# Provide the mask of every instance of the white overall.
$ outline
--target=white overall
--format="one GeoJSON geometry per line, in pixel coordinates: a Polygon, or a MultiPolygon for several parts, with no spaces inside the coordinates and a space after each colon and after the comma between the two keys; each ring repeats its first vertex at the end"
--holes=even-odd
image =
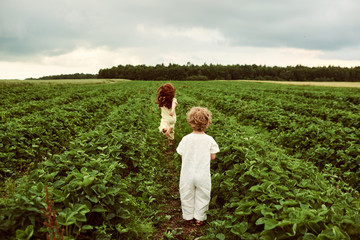
{"type": "Polygon", "coordinates": [[[210,199],[211,185],[210,164],[211,158],[210,160],[211,153],[216,153],[220,151],[218,145],[212,137],[206,134],[191,133],[185,136],[180,142],[176,150],[182,156],[182,163],[180,177],[180,194],[183,217],[186,220],[191,220],[195,218],[197,220],[203,221],[207,219],[206,212],[209,207],[210,199]]]}

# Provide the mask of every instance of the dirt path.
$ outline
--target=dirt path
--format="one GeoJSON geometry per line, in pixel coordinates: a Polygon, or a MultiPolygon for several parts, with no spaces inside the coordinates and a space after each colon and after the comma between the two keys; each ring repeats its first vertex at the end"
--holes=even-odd
{"type": "Polygon", "coordinates": [[[165,197],[164,204],[161,209],[159,216],[164,216],[168,220],[158,227],[158,232],[154,239],[194,239],[203,235],[204,228],[206,228],[206,225],[199,227],[193,224],[191,224],[182,219],[181,205],[179,192],[178,185],[178,172],[176,169],[176,164],[174,160],[175,146],[170,146],[164,154],[165,161],[164,168],[167,169],[165,182],[168,192],[165,197]]]}

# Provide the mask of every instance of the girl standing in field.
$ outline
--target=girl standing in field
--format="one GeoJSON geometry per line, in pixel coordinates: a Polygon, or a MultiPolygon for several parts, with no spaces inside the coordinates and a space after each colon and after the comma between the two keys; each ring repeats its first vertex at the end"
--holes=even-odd
{"type": "Polygon", "coordinates": [[[206,212],[209,208],[211,187],[210,161],[215,159],[216,153],[220,151],[218,145],[213,138],[205,133],[205,131],[211,123],[212,119],[212,115],[210,111],[205,108],[199,107],[193,107],[187,114],[187,122],[193,130],[193,132],[183,137],[176,150],[181,155],[182,161],[180,177],[180,195],[183,217],[186,220],[199,226],[203,225],[203,221],[207,219],[206,212]]]}
{"type": "Polygon", "coordinates": [[[160,132],[166,135],[166,136],[169,140],[169,145],[173,145],[174,135],[174,130],[176,121],[176,117],[175,108],[178,105],[177,100],[175,97],[175,88],[171,83],[167,83],[162,85],[157,89],[157,94],[156,103],[161,110],[161,120],[160,124],[159,129],[160,132]]]}

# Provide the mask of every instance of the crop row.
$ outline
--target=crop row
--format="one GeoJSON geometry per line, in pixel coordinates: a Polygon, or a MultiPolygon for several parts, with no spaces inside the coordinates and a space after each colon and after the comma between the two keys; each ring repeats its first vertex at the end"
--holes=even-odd
{"type": "MultiPolygon", "coordinates": [[[[237,84],[228,85],[224,83],[222,86],[218,84],[208,85],[200,93],[196,93],[198,97],[199,101],[209,102],[217,109],[223,113],[236,117],[239,124],[261,127],[272,134],[272,141],[281,147],[287,149],[287,153],[304,160],[313,162],[321,169],[332,167],[337,175],[355,188],[359,190],[360,182],[360,171],[358,167],[360,155],[360,131],[358,127],[360,119],[359,105],[352,105],[352,107],[341,117],[332,117],[331,109],[324,107],[317,107],[317,102],[306,104],[307,108],[321,113],[325,118],[331,120],[324,120],[318,116],[310,116],[307,110],[302,109],[297,106],[305,105],[300,102],[287,100],[286,95],[281,96],[267,95],[267,90],[275,87],[272,85],[266,85],[263,87],[257,87],[256,92],[251,88],[243,89],[245,85],[237,84]],[[259,95],[263,97],[257,100],[247,100],[251,98],[257,98],[259,95]],[[284,108],[283,105],[292,107],[284,108]],[[224,95],[224,87],[227,91],[224,95]],[[215,99],[212,95],[216,95],[215,99]],[[206,94],[209,92],[213,94],[206,94]]],[[[333,94],[334,100],[328,100],[328,104],[333,104],[333,102],[339,102],[342,106],[342,96],[346,93],[355,95],[349,95],[355,97],[356,91],[338,90],[340,94],[338,98],[333,94]]],[[[194,94],[199,89],[194,88],[183,88],[187,93],[194,94]]],[[[324,94],[332,89],[323,89],[324,94]]],[[[311,88],[306,90],[311,92],[311,88]]]]}
{"type": "MultiPolygon", "coordinates": [[[[64,132],[58,131],[55,124],[38,134],[54,144],[61,134],[65,134],[62,151],[55,151],[56,147],[46,151],[33,153],[33,158],[37,163],[27,175],[16,180],[15,190],[0,199],[0,235],[13,239],[43,238],[50,229],[42,224],[46,219],[41,209],[45,208],[46,185],[49,190],[48,198],[53,201],[58,223],[65,231],[66,239],[148,239],[154,236],[157,227],[166,221],[167,215],[160,214],[163,195],[168,193],[164,182],[169,180],[165,162],[163,139],[157,130],[160,114],[154,102],[158,82],[127,82],[119,84],[93,87],[86,86],[79,87],[78,100],[73,104],[69,102],[39,112],[52,113],[45,117],[34,112],[15,119],[26,132],[48,122],[65,121],[68,125],[63,128],[64,132]],[[69,128],[73,134],[66,135],[69,128]],[[66,115],[70,107],[70,115],[66,115]]],[[[186,122],[186,112],[193,106],[199,105],[207,107],[213,112],[213,122],[208,132],[219,144],[221,150],[212,164],[212,196],[205,239],[273,239],[277,238],[294,239],[355,239],[360,237],[360,208],[359,193],[342,180],[335,176],[340,173],[328,166],[319,171],[317,161],[309,161],[293,149],[278,142],[286,122],[296,124],[288,129],[296,130],[296,125],[306,118],[295,112],[290,115],[287,111],[275,112],[271,105],[261,108],[266,101],[255,100],[259,94],[266,98],[266,92],[280,91],[269,85],[244,84],[213,82],[195,83],[182,82],[176,83],[178,100],[175,144],[191,130],[186,122]],[[278,129],[266,127],[269,122],[268,115],[279,121],[278,129]],[[255,114],[260,108],[263,118],[243,117],[250,112],[255,114]],[[294,116],[290,122],[287,116],[294,116]]],[[[19,149],[38,149],[32,143],[9,150],[8,154],[19,149]]],[[[178,171],[181,163],[180,155],[174,154],[174,162],[178,171]]],[[[175,185],[178,181],[178,172],[171,178],[175,185]]],[[[324,127],[319,119],[313,127],[324,127]]],[[[27,161],[32,155],[23,158],[25,165],[29,166],[27,161]]],[[[341,122],[338,126],[342,131],[347,130],[341,122]]],[[[319,90],[314,95],[328,96],[319,90]]],[[[343,153],[352,162],[352,154],[343,153]]],[[[276,102],[273,94],[268,103],[276,102]]],[[[16,137],[15,130],[6,129],[16,137]]],[[[329,128],[337,123],[328,121],[329,128]]],[[[21,158],[12,163],[21,162],[21,158]]]]}
{"type": "MultiPolygon", "coordinates": [[[[78,89],[80,93],[71,88],[65,89],[52,89],[46,88],[50,94],[53,92],[56,98],[40,100],[36,103],[37,110],[27,109],[27,102],[24,102],[24,109],[18,108],[26,113],[21,116],[10,117],[14,110],[2,111],[2,116],[7,116],[5,122],[0,125],[0,150],[1,179],[8,176],[26,171],[53,154],[60,153],[67,149],[70,142],[77,136],[95,127],[115,106],[120,105],[126,102],[128,97],[134,94],[132,90],[125,88],[120,95],[113,91],[100,88],[93,89],[84,86],[78,89]],[[59,97],[59,92],[63,92],[63,97],[59,97]]],[[[32,95],[36,95],[36,89],[42,93],[43,88],[35,89],[32,95]]],[[[29,89],[23,93],[26,97],[29,91],[29,89]]],[[[22,99],[22,94],[17,97],[22,99]]]]}
{"type": "MultiPolygon", "coordinates": [[[[207,85],[198,91],[197,96],[204,96],[204,100],[208,98],[208,90],[214,95],[221,98],[211,98],[216,102],[220,101],[219,106],[232,113],[246,110],[250,110],[255,107],[262,107],[271,114],[271,111],[277,111],[278,115],[290,116],[294,114],[304,117],[315,117],[325,121],[330,121],[343,124],[344,127],[353,127],[358,128],[360,124],[359,110],[360,98],[359,90],[355,89],[342,89],[324,88],[317,89],[292,86],[285,87],[280,85],[268,84],[261,85],[257,84],[249,84],[221,82],[211,85],[207,85]],[[223,93],[226,88],[226,94],[223,93]]],[[[185,88],[187,91],[192,89],[185,88]]],[[[273,127],[269,125],[270,130],[273,127]]]]}
{"type": "Polygon", "coordinates": [[[52,154],[45,160],[39,163],[35,169],[27,176],[18,179],[15,192],[5,198],[0,198],[0,235],[19,239],[42,238],[51,230],[43,224],[45,217],[41,209],[46,208],[45,200],[45,186],[48,187],[50,200],[54,202],[53,208],[57,215],[57,221],[63,230],[67,239],[82,238],[103,239],[136,239],[149,237],[155,231],[153,222],[161,222],[161,217],[156,218],[159,207],[159,199],[164,193],[163,186],[154,180],[161,177],[161,158],[163,150],[158,132],[154,130],[158,123],[152,120],[158,117],[156,107],[149,108],[149,95],[152,93],[142,94],[134,90],[130,97],[120,86],[116,90],[117,94],[123,94],[128,96],[127,101],[116,106],[91,129],[71,139],[65,151],[58,154],[52,154]]]}
{"type": "MultiPolygon", "coordinates": [[[[3,106],[3,110],[1,118],[2,122],[6,122],[10,121],[14,119],[20,119],[27,116],[35,114],[41,115],[43,111],[53,108],[70,108],[74,105],[80,105],[85,99],[89,99],[96,96],[100,93],[94,89],[93,92],[84,94],[79,96],[79,93],[75,94],[75,92],[67,92],[63,95],[54,97],[50,96],[45,99],[31,99],[21,104],[15,104],[11,105],[8,101],[7,106],[3,106]],[[65,106],[68,105],[68,107],[65,106]]],[[[49,89],[49,92],[57,92],[53,89],[49,89]]]]}
{"type": "MultiPolygon", "coordinates": [[[[208,132],[220,145],[220,152],[212,164],[212,198],[209,214],[209,225],[205,239],[339,239],[354,239],[360,236],[359,193],[351,188],[345,183],[334,178],[330,172],[326,174],[319,172],[314,163],[304,161],[287,155],[285,151],[276,146],[272,141],[271,133],[265,132],[255,126],[241,126],[234,115],[228,114],[214,107],[213,103],[198,97],[199,95],[182,92],[179,101],[184,107],[183,112],[179,111],[183,115],[190,106],[199,105],[208,107],[213,113],[213,123],[208,132]],[[339,186],[332,185],[335,180],[339,186]]],[[[180,136],[187,134],[190,130],[184,118],[180,117],[177,124],[180,136]]],[[[196,92],[196,88],[191,89],[196,92]]]]}
{"type": "Polygon", "coordinates": [[[338,186],[333,185],[331,179],[322,173],[311,163],[290,157],[283,151],[271,143],[269,134],[257,132],[254,128],[239,125],[235,122],[223,116],[217,124],[226,126],[226,130],[222,129],[218,136],[214,133],[215,138],[223,144],[222,155],[213,166],[213,204],[211,212],[212,219],[209,231],[210,237],[219,234],[225,234],[227,239],[236,239],[240,237],[244,239],[296,239],[300,238],[309,239],[321,238],[326,239],[351,239],[359,237],[359,194],[340,181],[338,186]],[[238,138],[231,138],[235,133],[238,138]]]}

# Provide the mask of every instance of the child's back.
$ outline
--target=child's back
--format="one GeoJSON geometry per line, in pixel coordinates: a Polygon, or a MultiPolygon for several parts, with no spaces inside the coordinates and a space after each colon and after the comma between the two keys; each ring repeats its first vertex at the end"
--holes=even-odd
{"type": "Polygon", "coordinates": [[[210,174],[210,156],[212,151],[216,144],[215,140],[210,136],[204,133],[204,134],[195,133],[191,133],[183,137],[181,146],[179,143],[178,151],[182,156],[182,170],[193,171],[196,173],[202,172],[210,174]]]}
{"type": "Polygon", "coordinates": [[[180,194],[183,216],[184,219],[190,221],[196,220],[197,225],[202,225],[204,220],[206,220],[206,215],[205,213],[208,209],[210,201],[211,184],[210,165],[210,161],[215,158],[215,154],[220,151],[218,145],[213,138],[205,133],[211,122],[211,112],[205,108],[195,107],[190,110],[187,115],[187,120],[193,131],[193,132],[183,137],[176,150],[181,155],[182,161],[180,177],[180,194]]]}

